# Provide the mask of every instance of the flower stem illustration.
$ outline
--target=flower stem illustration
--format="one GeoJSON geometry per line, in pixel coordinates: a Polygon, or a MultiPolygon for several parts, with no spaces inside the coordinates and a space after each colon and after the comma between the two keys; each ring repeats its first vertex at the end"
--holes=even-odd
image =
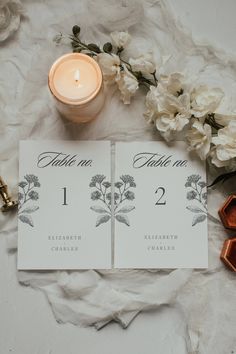
{"type": "Polygon", "coordinates": [[[126,201],[132,201],[135,199],[135,195],[131,188],[135,188],[136,186],[135,182],[133,177],[129,175],[124,175],[120,176],[120,181],[119,181],[115,183],[115,187],[116,191],[114,193],[114,215],[116,220],[127,225],[128,226],[130,226],[129,218],[125,215],[135,209],[135,206],[131,205],[124,205],[122,204],[126,201]]]}
{"type": "Polygon", "coordinates": [[[20,221],[29,225],[32,227],[34,226],[33,220],[30,214],[31,214],[38,210],[40,208],[36,205],[29,205],[28,207],[28,202],[33,201],[35,201],[39,199],[39,195],[37,191],[35,189],[40,187],[42,185],[40,185],[38,177],[32,174],[28,174],[24,176],[24,180],[19,183],[19,187],[20,189],[18,197],[19,203],[18,212],[18,216],[20,221]]]}
{"type": "Polygon", "coordinates": [[[201,176],[200,175],[192,174],[187,179],[186,184],[185,182],[185,187],[189,189],[186,196],[187,200],[196,200],[198,205],[190,205],[186,207],[189,210],[195,214],[193,218],[192,225],[193,226],[204,221],[206,219],[207,215],[207,207],[206,205],[207,201],[206,182],[201,180],[201,176]]]}
{"type": "Polygon", "coordinates": [[[101,174],[97,174],[91,178],[91,183],[90,181],[89,187],[93,188],[93,191],[91,193],[91,199],[94,201],[100,201],[102,205],[103,206],[97,205],[99,206],[91,206],[91,208],[90,209],[99,214],[97,218],[96,224],[96,228],[97,227],[102,224],[108,222],[111,218],[111,193],[110,189],[111,187],[111,183],[107,181],[105,181],[106,177],[105,176],[101,174]]]}
{"type": "Polygon", "coordinates": [[[111,183],[107,181],[105,175],[98,174],[93,176],[89,185],[93,190],[91,193],[91,199],[94,201],[100,201],[100,205],[93,206],[92,205],[90,209],[99,214],[96,222],[96,226],[98,226],[109,221],[111,218],[113,212],[116,220],[128,226],[130,226],[129,220],[126,214],[136,208],[132,205],[125,205],[125,201],[133,201],[135,198],[135,193],[130,189],[136,187],[133,176],[128,175],[124,175],[120,176],[120,180],[114,184],[115,190],[112,196],[111,183]],[[113,199],[113,210],[112,212],[112,197],[113,199]]]}

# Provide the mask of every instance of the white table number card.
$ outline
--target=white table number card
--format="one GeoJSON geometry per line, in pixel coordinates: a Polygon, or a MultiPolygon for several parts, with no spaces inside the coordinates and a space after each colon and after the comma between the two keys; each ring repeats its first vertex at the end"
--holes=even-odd
{"type": "Polygon", "coordinates": [[[200,160],[191,160],[185,144],[180,142],[170,147],[161,142],[133,142],[129,143],[116,143],[116,163],[114,205],[115,223],[115,267],[120,268],[205,268],[208,264],[206,192],[206,178],[205,167],[200,160]]]}
{"type": "Polygon", "coordinates": [[[114,163],[111,162],[111,149],[110,142],[98,141],[22,141],[20,145],[19,187],[18,238],[18,269],[108,269],[112,267],[119,268],[206,268],[208,261],[207,232],[206,179],[205,166],[201,161],[192,159],[186,150],[185,143],[178,143],[170,147],[161,142],[146,142],[116,143],[114,163]],[[115,165],[115,170],[111,172],[111,165],[115,165]]]}
{"type": "Polygon", "coordinates": [[[83,142],[73,141],[20,141],[19,181],[19,202],[18,227],[19,231],[18,244],[18,269],[75,269],[98,268],[103,269],[111,267],[111,227],[109,209],[106,214],[96,213],[92,210],[95,200],[109,207],[109,201],[103,199],[110,188],[110,142],[88,141],[83,142]],[[102,227],[95,226],[102,223],[102,227]]]}

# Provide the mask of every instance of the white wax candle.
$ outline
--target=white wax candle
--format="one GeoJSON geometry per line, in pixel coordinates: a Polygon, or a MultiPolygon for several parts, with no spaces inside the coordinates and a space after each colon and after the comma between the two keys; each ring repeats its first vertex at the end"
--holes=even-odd
{"type": "Polygon", "coordinates": [[[49,73],[49,87],[52,93],[57,100],[57,108],[66,117],[74,121],[81,122],[85,122],[93,118],[100,109],[104,99],[104,95],[101,96],[102,90],[102,74],[100,69],[95,60],[84,54],[78,53],[73,53],[62,56],[54,63],[49,73]]]}

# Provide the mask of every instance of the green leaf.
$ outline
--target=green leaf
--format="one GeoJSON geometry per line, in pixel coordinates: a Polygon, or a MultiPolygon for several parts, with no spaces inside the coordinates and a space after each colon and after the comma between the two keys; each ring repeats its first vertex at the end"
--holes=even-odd
{"type": "Polygon", "coordinates": [[[113,48],[111,43],[109,42],[108,42],[104,44],[103,49],[104,52],[109,53],[111,52],[113,48]]]}
{"type": "Polygon", "coordinates": [[[72,31],[74,35],[75,36],[79,35],[80,31],[80,27],[78,25],[74,25],[72,29],[72,31]]]}
{"type": "Polygon", "coordinates": [[[87,52],[83,53],[93,58],[95,55],[96,57],[96,54],[87,52]]]}
{"type": "Polygon", "coordinates": [[[227,180],[235,176],[236,176],[236,171],[231,172],[227,173],[226,173],[219,176],[208,186],[209,188],[220,182],[224,182],[223,183],[227,180]]]}
{"type": "Polygon", "coordinates": [[[96,53],[101,53],[101,51],[99,47],[95,44],[93,43],[91,43],[87,45],[88,49],[96,53]]]}

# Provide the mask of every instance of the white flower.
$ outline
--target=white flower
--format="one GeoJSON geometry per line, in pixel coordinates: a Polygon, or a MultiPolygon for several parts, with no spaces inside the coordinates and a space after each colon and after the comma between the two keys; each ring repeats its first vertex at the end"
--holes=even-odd
{"type": "Polygon", "coordinates": [[[124,64],[121,66],[120,58],[115,54],[101,53],[97,55],[98,62],[101,67],[105,80],[116,82],[121,93],[121,98],[125,104],[129,104],[132,96],[134,95],[138,88],[138,82],[134,75],[128,71],[127,67],[124,64]],[[123,68],[123,70],[120,69],[123,68]]]}
{"type": "Polygon", "coordinates": [[[131,65],[133,70],[135,71],[139,71],[145,74],[152,73],[153,73],[156,71],[156,67],[153,56],[151,53],[147,53],[145,54],[144,54],[135,59],[131,58],[129,60],[130,65],[131,65]]]}
{"type": "Polygon", "coordinates": [[[159,110],[156,115],[156,127],[167,142],[173,139],[173,135],[177,132],[181,131],[185,125],[189,123],[190,114],[189,109],[189,102],[188,95],[183,95],[178,98],[170,95],[164,95],[159,97],[159,101],[158,106],[159,106],[159,110]]]}
{"type": "Polygon", "coordinates": [[[158,90],[163,93],[165,93],[165,92],[177,97],[182,94],[187,92],[187,88],[186,84],[184,80],[184,75],[180,73],[176,72],[169,75],[170,76],[165,75],[161,75],[159,79],[158,86],[158,90]]]}
{"type": "Polygon", "coordinates": [[[131,37],[128,32],[121,32],[115,31],[110,34],[112,41],[113,45],[114,45],[118,48],[123,48],[130,42],[131,38],[131,37]]]}
{"type": "Polygon", "coordinates": [[[201,160],[205,160],[210,150],[211,140],[211,126],[207,124],[203,125],[200,121],[196,120],[195,120],[192,125],[190,130],[187,133],[187,138],[189,145],[189,151],[193,150],[198,154],[201,159],[201,160]]]}
{"type": "Polygon", "coordinates": [[[138,88],[139,87],[138,82],[134,75],[131,74],[125,66],[123,71],[122,71],[119,79],[116,79],[118,87],[121,93],[121,97],[125,105],[126,104],[130,104],[130,100],[131,98],[136,92],[138,88]]]}
{"type": "Polygon", "coordinates": [[[20,24],[20,17],[23,11],[23,8],[20,1],[18,0],[1,0],[0,3],[0,42],[5,40],[6,39],[11,35],[19,28],[20,24]]]}
{"type": "Polygon", "coordinates": [[[120,60],[118,56],[114,54],[102,53],[101,53],[97,55],[98,62],[102,70],[104,77],[105,80],[113,80],[119,78],[120,78],[120,60]]]}
{"type": "Polygon", "coordinates": [[[205,85],[200,85],[200,86],[192,90],[190,97],[191,101],[191,112],[194,116],[199,118],[204,116],[209,113],[213,113],[218,107],[223,97],[223,91],[219,88],[214,88],[210,89],[205,85]]]}
{"type": "Polygon", "coordinates": [[[176,97],[167,93],[160,93],[158,87],[152,86],[149,91],[147,95],[146,100],[147,111],[144,116],[150,121],[154,122],[157,129],[164,138],[168,141],[172,139],[176,132],[180,132],[187,123],[188,125],[190,116],[189,95],[187,94],[183,94],[178,97],[176,97]]]}
{"type": "Polygon", "coordinates": [[[148,123],[155,123],[156,118],[156,114],[158,111],[158,98],[160,94],[158,88],[159,87],[151,86],[150,89],[147,94],[146,99],[146,106],[147,110],[144,114],[145,117],[148,123]]]}
{"type": "Polygon", "coordinates": [[[231,120],[233,121],[230,121],[229,125],[219,130],[218,131],[218,136],[212,138],[212,141],[215,146],[213,149],[211,154],[212,158],[212,163],[216,165],[218,167],[222,167],[230,165],[236,157],[236,120],[231,120]]]}
{"type": "Polygon", "coordinates": [[[216,113],[214,114],[214,118],[216,122],[217,123],[223,126],[224,126],[228,125],[231,120],[236,120],[236,115],[228,115],[216,113]]]}
{"type": "MultiPolygon", "coordinates": [[[[188,93],[185,92],[186,88],[186,84],[184,82],[184,76],[180,73],[174,73],[168,76],[162,75],[159,79],[157,87],[151,86],[146,98],[146,103],[147,111],[144,115],[149,123],[151,123],[155,121],[156,112],[159,110],[158,106],[158,102],[159,96],[164,95],[170,95],[175,97],[179,97],[184,94],[184,98],[185,102],[190,99],[188,93]]],[[[188,105],[189,107],[189,102],[188,105]]]]}

